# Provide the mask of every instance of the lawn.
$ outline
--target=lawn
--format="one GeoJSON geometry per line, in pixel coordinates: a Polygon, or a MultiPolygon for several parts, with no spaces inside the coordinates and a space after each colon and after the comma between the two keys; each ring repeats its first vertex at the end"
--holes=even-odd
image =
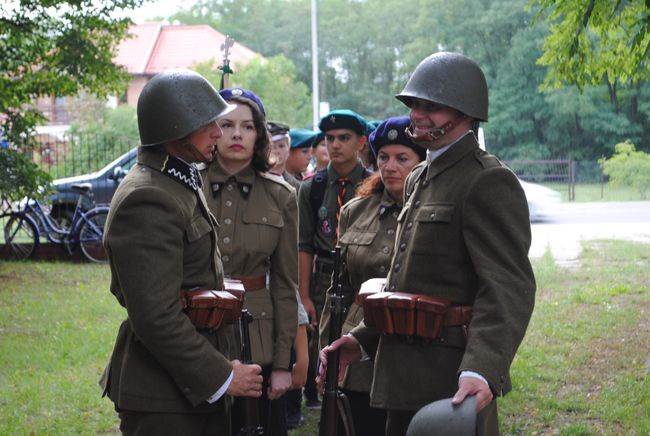
{"type": "MultiPolygon", "coordinates": [[[[535,260],[534,265],[538,282],[537,303],[528,333],[512,366],[514,391],[498,402],[503,434],[556,434],[565,435],[618,434],[650,435],[650,387],[648,382],[650,339],[650,245],[617,241],[586,241],[578,269],[566,269],[556,266],[550,256],[535,260]]],[[[24,263],[0,262],[0,434],[93,434],[118,432],[118,422],[110,401],[102,398],[97,382],[112,346],[117,327],[125,314],[108,291],[109,267],[99,265],[35,262],[24,263]]],[[[318,411],[305,410],[306,425],[290,432],[292,436],[317,434],[318,411]]]]}
{"type": "MultiPolygon", "coordinates": [[[[579,202],[621,201],[644,201],[640,193],[632,188],[625,186],[613,186],[608,183],[603,184],[595,183],[580,183],[575,185],[575,197],[574,201],[579,202]]],[[[546,186],[560,193],[563,202],[567,202],[569,197],[569,191],[568,184],[564,183],[541,183],[546,186]]]]}

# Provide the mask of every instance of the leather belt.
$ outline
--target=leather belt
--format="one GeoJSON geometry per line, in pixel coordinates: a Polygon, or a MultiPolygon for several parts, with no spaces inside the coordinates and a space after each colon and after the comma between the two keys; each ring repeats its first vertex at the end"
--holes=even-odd
{"type": "Polygon", "coordinates": [[[472,306],[452,306],[448,308],[443,321],[443,325],[448,326],[464,326],[469,325],[472,315],[472,306]]]}
{"type": "Polygon", "coordinates": [[[232,279],[239,280],[243,284],[246,291],[253,291],[262,289],[266,288],[266,275],[262,275],[264,276],[259,276],[255,277],[251,276],[231,276],[232,279]]]}

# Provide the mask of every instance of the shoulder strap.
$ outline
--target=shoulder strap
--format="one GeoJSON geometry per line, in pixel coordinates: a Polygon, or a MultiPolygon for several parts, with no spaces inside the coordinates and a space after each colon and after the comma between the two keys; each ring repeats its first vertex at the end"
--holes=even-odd
{"type": "Polygon", "coordinates": [[[315,172],[312,178],[311,187],[309,198],[314,218],[314,223],[318,223],[318,211],[322,204],[327,186],[328,177],[327,168],[315,172]]]}
{"type": "Polygon", "coordinates": [[[484,169],[503,166],[502,162],[495,156],[483,150],[479,149],[474,154],[475,158],[477,159],[484,169]]]}

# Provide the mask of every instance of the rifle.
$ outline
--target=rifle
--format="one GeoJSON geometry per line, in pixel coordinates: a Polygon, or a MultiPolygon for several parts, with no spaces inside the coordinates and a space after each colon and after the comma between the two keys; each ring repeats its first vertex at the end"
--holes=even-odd
{"type": "MultiPolygon", "coordinates": [[[[258,399],[249,397],[241,398],[243,408],[244,422],[238,433],[238,436],[263,436],[264,430],[259,421],[258,399]]],[[[253,363],[252,361],[249,328],[249,323],[253,322],[253,317],[247,309],[242,309],[239,322],[241,341],[241,352],[240,361],[245,364],[249,364],[253,363]]]]}
{"type": "MultiPolygon", "coordinates": [[[[355,434],[349,402],[345,394],[338,389],[338,375],[340,356],[340,351],[338,350],[328,352],[325,389],[323,396],[319,426],[319,436],[334,436],[338,434],[339,415],[341,415],[345,431],[348,436],[354,436],[355,434]]],[[[330,294],[330,317],[329,344],[340,338],[345,313],[344,298],[340,278],[341,256],[341,248],[338,244],[332,253],[334,261],[333,284],[330,294]]]]}
{"type": "Polygon", "coordinates": [[[234,74],[233,70],[230,67],[230,58],[229,60],[230,49],[234,44],[234,39],[227,34],[224,41],[219,48],[224,52],[223,59],[223,65],[217,68],[222,71],[220,83],[220,90],[222,90],[229,87],[228,82],[228,74],[234,74]]]}

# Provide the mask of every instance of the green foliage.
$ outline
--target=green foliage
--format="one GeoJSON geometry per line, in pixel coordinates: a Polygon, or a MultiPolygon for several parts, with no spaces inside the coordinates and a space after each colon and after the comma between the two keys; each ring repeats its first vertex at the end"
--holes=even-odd
{"type": "MultiPolygon", "coordinates": [[[[29,106],[36,98],[50,95],[59,97],[75,95],[84,90],[100,96],[123,93],[129,77],[125,70],[112,63],[115,47],[127,34],[129,19],[113,19],[114,12],[141,5],[144,0],[21,0],[0,3],[0,100],[0,134],[17,150],[30,151],[34,144],[32,134],[35,126],[44,121],[42,114],[29,106]]],[[[3,186],[11,186],[15,182],[2,180],[3,186]]],[[[28,174],[29,169],[25,167],[26,181],[34,178],[28,174]]],[[[7,172],[1,172],[0,179],[7,177],[7,172]]]]}
{"type": "MultiPolygon", "coordinates": [[[[294,64],[282,54],[266,59],[257,58],[242,67],[234,66],[235,73],[229,77],[230,86],[239,86],[254,91],[260,98],[264,104],[268,120],[278,121],[286,123],[293,127],[303,127],[309,123],[311,111],[311,102],[307,85],[297,80],[297,73],[294,64]]],[[[214,68],[214,62],[196,65],[196,70],[207,78],[214,84],[218,84],[220,80],[220,72],[214,68]]]]}
{"type": "Polygon", "coordinates": [[[548,73],[541,87],[545,89],[555,89],[567,84],[574,84],[581,88],[587,85],[597,85],[605,81],[612,85],[618,82],[629,83],[650,77],[649,73],[648,52],[650,48],[650,9],[646,0],[632,0],[623,2],[619,0],[573,0],[569,2],[560,0],[538,0],[539,11],[538,18],[545,17],[551,24],[550,33],[544,44],[544,52],[537,62],[549,66],[548,73]]]}
{"type": "Polygon", "coordinates": [[[627,140],[624,142],[616,144],[615,149],[615,153],[611,158],[598,160],[604,173],[609,176],[609,184],[616,185],[630,186],[636,189],[640,194],[642,199],[646,199],[648,190],[650,190],[650,155],[641,151],[637,151],[634,144],[627,140]]]}
{"type": "Polygon", "coordinates": [[[32,196],[36,195],[40,188],[48,185],[52,178],[31,161],[31,155],[20,153],[15,150],[5,149],[0,149],[0,198],[16,201],[28,196],[32,196]]]}

